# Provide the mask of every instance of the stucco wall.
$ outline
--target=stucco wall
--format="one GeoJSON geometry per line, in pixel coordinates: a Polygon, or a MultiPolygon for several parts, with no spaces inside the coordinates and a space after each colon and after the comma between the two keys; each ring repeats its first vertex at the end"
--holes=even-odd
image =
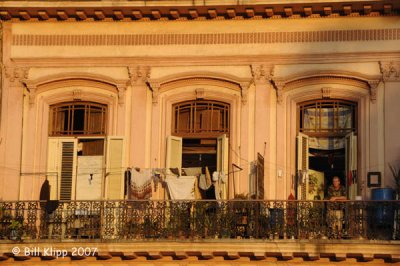
{"type": "MultiPolygon", "coordinates": [[[[163,167],[165,163],[165,137],[170,134],[170,104],[180,99],[195,99],[197,88],[205,88],[208,98],[229,100],[233,107],[232,119],[231,162],[245,167],[238,177],[237,192],[248,193],[249,164],[256,158],[257,151],[265,155],[265,187],[267,199],[286,199],[290,191],[290,181],[295,171],[295,154],[294,137],[296,133],[295,109],[293,94],[302,99],[322,97],[321,87],[330,87],[334,96],[357,101],[360,108],[360,173],[365,180],[367,171],[383,171],[387,185],[387,163],[399,160],[399,142],[395,139],[400,133],[395,114],[400,112],[397,102],[400,96],[398,86],[393,83],[380,83],[381,77],[380,60],[399,60],[400,22],[396,16],[382,17],[364,17],[250,20],[117,22],[5,22],[4,59],[8,73],[2,100],[1,138],[7,140],[0,144],[0,159],[3,167],[0,171],[0,198],[7,199],[36,199],[41,180],[29,175],[21,179],[20,173],[37,173],[46,172],[48,111],[48,103],[55,99],[72,99],[74,90],[79,89],[87,97],[97,97],[112,104],[110,133],[125,137],[126,150],[124,166],[163,167]],[[264,72],[256,73],[259,65],[265,66],[264,72]],[[206,79],[205,83],[198,83],[199,75],[206,79]],[[188,80],[187,84],[180,83],[183,77],[188,80]],[[75,83],[67,85],[73,78],[75,83]]],[[[363,196],[368,197],[368,191],[363,183],[363,196]]]]}

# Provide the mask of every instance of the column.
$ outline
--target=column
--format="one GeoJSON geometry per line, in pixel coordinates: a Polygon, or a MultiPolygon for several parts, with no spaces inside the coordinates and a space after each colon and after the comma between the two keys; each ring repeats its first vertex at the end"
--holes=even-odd
{"type": "Polygon", "coordinates": [[[275,187],[276,169],[276,156],[275,152],[276,148],[276,111],[274,101],[274,91],[271,83],[271,79],[273,75],[273,65],[266,65],[261,64],[257,65],[252,65],[252,70],[255,88],[255,104],[254,135],[255,157],[259,152],[264,158],[264,199],[270,199],[274,198],[273,191],[275,187]]]}
{"type": "Polygon", "coordinates": [[[381,68],[384,84],[384,156],[385,175],[383,181],[382,187],[389,187],[396,188],[392,172],[389,168],[389,164],[398,169],[400,168],[400,125],[399,121],[400,107],[400,61],[394,61],[390,62],[381,62],[381,68]]]}
{"type": "Polygon", "coordinates": [[[0,174],[3,178],[3,182],[0,195],[3,200],[19,200],[20,185],[21,179],[20,180],[21,164],[22,132],[24,93],[24,85],[22,81],[27,78],[28,72],[28,68],[5,67],[5,79],[3,83],[2,97],[1,130],[1,135],[0,139],[1,143],[0,148],[0,156],[2,163],[0,166],[0,174]]]}
{"type": "Polygon", "coordinates": [[[151,133],[149,129],[149,125],[151,120],[151,114],[149,108],[148,94],[150,93],[149,89],[146,83],[150,75],[150,67],[137,66],[135,67],[129,67],[129,71],[131,82],[131,101],[130,122],[130,126],[129,165],[136,167],[150,167],[150,137],[151,133]]]}

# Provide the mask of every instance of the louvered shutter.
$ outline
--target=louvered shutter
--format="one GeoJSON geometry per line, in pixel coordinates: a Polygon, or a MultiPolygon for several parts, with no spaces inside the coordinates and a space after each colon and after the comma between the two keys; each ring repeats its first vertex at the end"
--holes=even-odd
{"type": "Polygon", "coordinates": [[[74,199],[74,191],[73,191],[75,180],[76,158],[77,157],[76,148],[76,139],[69,140],[61,139],[61,169],[60,180],[60,200],[69,200],[74,199]]]}
{"type": "Polygon", "coordinates": [[[49,138],[48,145],[48,163],[47,167],[48,177],[51,188],[51,193],[50,198],[52,199],[69,200],[74,199],[74,194],[75,174],[77,153],[76,152],[77,143],[76,139],[72,138],[49,138]]]}

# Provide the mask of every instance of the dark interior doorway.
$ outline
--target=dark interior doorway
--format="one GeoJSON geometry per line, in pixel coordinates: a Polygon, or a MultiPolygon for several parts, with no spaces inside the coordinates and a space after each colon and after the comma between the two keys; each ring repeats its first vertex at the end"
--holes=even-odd
{"type": "Polygon", "coordinates": [[[332,183],[332,179],[335,175],[339,177],[343,186],[346,186],[345,171],[345,149],[327,150],[323,150],[309,148],[309,168],[316,171],[323,172],[324,174],[324,195],[326,199],[328,188],[332,183]]]}
{"type": "Polygon", "coordinates": [[[201,139],[183,138],[182,161],[182,168],[195,167],[208,167],[210,174],[217,170],[217,143],[216,139],[212,138],[208,139],[201,139]]]}

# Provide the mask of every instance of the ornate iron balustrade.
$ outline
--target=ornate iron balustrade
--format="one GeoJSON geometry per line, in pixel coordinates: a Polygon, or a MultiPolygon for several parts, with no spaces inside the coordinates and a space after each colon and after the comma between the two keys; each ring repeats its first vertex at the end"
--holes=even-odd
{"type": "Polygon", "coordinates": [[[159,239],[218,239],[241,238],[264,239],[379,239],[400,239],[400,201],[343,201],[339,202],[323,201],[280,201],[232,200],[230,201],[52,201],[46,202],[34,201],[0,202],[0,239],[8,239],[14,226],[14,233],[24,238],[38,241],[48,239],[59,241],[70,239],[97,239],[103,241],[159,239]]]}

